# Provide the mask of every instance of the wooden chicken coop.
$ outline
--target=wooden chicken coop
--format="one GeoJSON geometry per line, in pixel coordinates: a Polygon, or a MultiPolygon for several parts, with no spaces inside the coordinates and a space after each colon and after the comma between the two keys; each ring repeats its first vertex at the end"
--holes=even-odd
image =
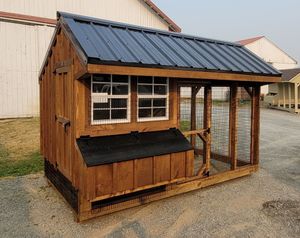
{"type": "Polygon", "coordinates": [[[58,13],[58,23],[40,74],[41,150],[45,163],[45,174],[48,180],[64,197],[74,210],[78,221],[110,213],[251,174],[258,169],[259,157],[259,106],[260,86],[266,84],[280,82],[280,73],[239,44],[207,39],[176,33],[161,31],[65,13],[58,13]]]}

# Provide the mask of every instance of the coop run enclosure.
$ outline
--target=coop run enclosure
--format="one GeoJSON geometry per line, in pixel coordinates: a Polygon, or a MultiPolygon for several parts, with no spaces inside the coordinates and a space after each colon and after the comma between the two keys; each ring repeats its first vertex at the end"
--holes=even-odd
{"type": "Polygon", "coordinates": [[[64,13],[58,13],[58,23],[39,77],[41,104],[41,149],[45,164],[45,174],[48,180],[64,197],[74,210],[79,221],[157,200],[247,175],[257,170],[259,161],[259,102],[261,85],[280,81],[280,73],[238,44],[212,40],[175,33],[161,31],[64,13]]]}

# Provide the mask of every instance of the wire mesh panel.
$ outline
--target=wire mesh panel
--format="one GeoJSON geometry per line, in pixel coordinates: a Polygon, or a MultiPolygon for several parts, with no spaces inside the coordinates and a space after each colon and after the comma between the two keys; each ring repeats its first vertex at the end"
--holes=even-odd
{"type": "Polygon", "coordinates": [[[238,113],[237,134],[237,152],[238,166],[241,166],[246,164],[250,164],[250,157],[251,135],[251,98],[247,91],[243,87],[239,87],[237,92],[238,102],[238,113]],[[242,161],[244,163],[239,163],[242,161]]]}
{"type": "Polygon", "coordinates": [[[229,159],[229,123],[230,91],[230,87],[212,87],[212,113],[211,136],[211,169],[210,173],[213,174],[225,171],[230,169],[230,163],[228,163],[229,159]]]}
{"type": "MultiPolygon", "coordinates": [[[[192,129],[192,99],[193,101],[192,92],[193,91],[192,87],[180,87],[180,130],[183,132],[200,129],[204,128],[203,127],[203,120],[204,98],[204,87],[198,88],[195,98],[194,97],[195,103],[195,107],[196,127],[192,129]]],[[[195,153],[194,170],[194,174],[196,174],[203,163],[203,141],[197,136],[195,136],[195,153]]],[[[186,138],[191,142],[191,137],[186,138]]]]}

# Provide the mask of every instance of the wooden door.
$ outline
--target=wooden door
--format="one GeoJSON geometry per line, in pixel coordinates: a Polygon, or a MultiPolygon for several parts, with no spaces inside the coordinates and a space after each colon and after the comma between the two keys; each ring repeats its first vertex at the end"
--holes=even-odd
{"type": "Polygon", "coordinates": [[[72,103],[71,92],[72,85],[70,85],[70,79],[68,73],[59,73],[61,74],[56,73],[55,78],[55,90],[56,92],[55,97],[56,113],[55,117],[56,125],[56,143],[55,141],[56,147],[56,165],[60,172],[62,172],[69,179],[71,175],[71,129],[70,130],[71,123],[70,118],[71,120],[71,107],[72,103]]]}

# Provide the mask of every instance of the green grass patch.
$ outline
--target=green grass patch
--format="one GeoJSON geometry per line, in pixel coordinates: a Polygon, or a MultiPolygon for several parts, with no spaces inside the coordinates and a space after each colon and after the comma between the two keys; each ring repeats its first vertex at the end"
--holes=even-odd
{"type": "Polygon", "coordinates": [[[9,158],[6,158],[2,155],[8,155],[4,148],[0,148],[0,177],[13,176],[20,176],[38,172],[42,170],[43,168],[43,161],[39,152],[38,151],[28,155],[23,159],[21,160],[13,160],[9,158]]]}

